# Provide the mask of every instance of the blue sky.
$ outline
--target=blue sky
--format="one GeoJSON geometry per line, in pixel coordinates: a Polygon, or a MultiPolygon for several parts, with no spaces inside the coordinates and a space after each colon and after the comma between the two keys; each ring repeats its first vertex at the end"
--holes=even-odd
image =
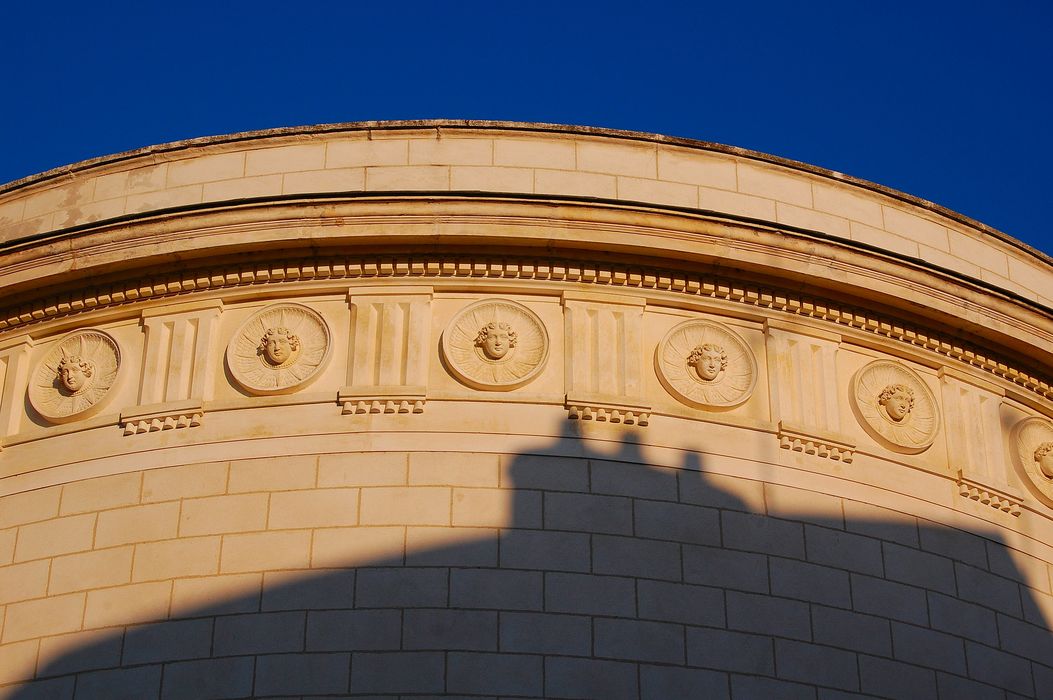
{"type": "Polygon", "coordinates": [[[185,138],[280,126],[377,119],[456,118],[544,121],[638,130],[726,143],[803,161],[890,186],[950,207],[1053,254],[1053,231],[1047,215],[1053,178],[1053,2],[920,2],[558,3],[284,3],[214,2],[9,3],[0,24],[0,58],[5,68],[0,88],[0,183],[94,156],[185,138]]]}

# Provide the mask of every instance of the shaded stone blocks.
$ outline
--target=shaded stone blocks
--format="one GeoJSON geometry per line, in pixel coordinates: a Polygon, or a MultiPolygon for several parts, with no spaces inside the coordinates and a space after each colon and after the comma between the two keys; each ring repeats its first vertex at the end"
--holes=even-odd
{"type": "Polygon", "coordinates": [[[635,450],[594,458],[531,455],[527,456],[336,454],[190,465],[127,475],[96,489],[90,481],[0,500],[0,512],[13,536],[11,559],[0,571],[2,690],[4,697],[224,697],[309,695],[598,698],[917,697],[1044,697],[1053,683],[1048,564],[990,539],[820,494],[815,512],[788,517],[781,500],[748,500],[760,484],[637,463],[635,450]]]}

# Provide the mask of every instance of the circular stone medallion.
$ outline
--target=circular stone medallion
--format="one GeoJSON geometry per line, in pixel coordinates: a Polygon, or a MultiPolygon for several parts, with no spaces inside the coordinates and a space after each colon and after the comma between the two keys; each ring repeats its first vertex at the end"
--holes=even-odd
{"type": "Polygon", "coordinates": [[[41,416],[53,423],[62,423],[85,417],[97,411],[116,379],[120,363],[120,351],[114,339],[103,331],[85,330],[66,336],[42,359],[33,373],[29,388],[29,401],[41,416]]]}
{"type": "Polygon", "coordinates": [[[247,391],[254,394],[270,395],[294,392],[316,378],[329,356],[330,334],[327,324],[318,313],[301,304],[277,304],[265,308],[252,316],[237,330],[227,349],[226,357],[229,370],[236,381],[247,391]]]}
{"type": "Polygon", "coordinates": [[[1030,484],[1038,497],[1047,505],[1053,507],[1053,422],[1043,418],[1032,417],[1019,422],[1011,432],[1012,457],[1018,469],[1023,472],[1024,481],[1030,484]]]}
{"type": "Polygon", "coordinates": [[[747,400],[752,393],[757,379],[757,364],[752,351],[741,337],[724,325],[702,320],[690,320],[679,324],[668,332],[656,350],[655,365],[659,379],[668,392],[680,401],[692,407],[708,409],[721,409],[733,407],[747,400]]]}
{"type": "Polygon", "coordinates": [[[899,363],[888,360],[879,360],[870,363],[858,371],[852,381],[851,398],[857,418],[866,431],[879,442],[893,451],[909,454],[920,453],[932,445],[939,428],[939,410],[934,394],[916,373],[899,363]]]}
{"type": "Polygon", "coordinates": [[[457,379],[472,388],[491,391],[507,391],[524,385],[532,380],[542,371],[548,356],[549,342],[547,333],[539,317],[524,305],[515,302],[502,300],[484,300],[472,304],[460,311],[451,321],[443,332],[441,347],[446,366],[457,379]]]}

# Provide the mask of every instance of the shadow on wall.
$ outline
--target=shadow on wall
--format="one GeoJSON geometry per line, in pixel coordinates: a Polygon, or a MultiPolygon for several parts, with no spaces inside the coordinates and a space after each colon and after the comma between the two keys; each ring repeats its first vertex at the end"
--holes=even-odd
{"type": "MultiPolygon", "coordinates": [[[[835,698],[854,692],[880,697],[925,698],[1053,697],[1053,637],[1032,593],[1004,546],[973,534],[902,519],[800,515],[795,519],[751,512],[741,500],[713,484],[694,455],[678,470],[649,468],[631,434],[616,454],[598,454],[569,426],[562,437],[510,458],[501,476],[512,500],[508,527],[482,538],[302,575],[303,579],[214,603],[165,622],[127,627],[38,668],[38,680],[14,690],[14,698],[221,698],[287,696],[413,696],[598,698],[835,698]]],[[[856,512],[879,513],[861,504],[856,512]]]]}

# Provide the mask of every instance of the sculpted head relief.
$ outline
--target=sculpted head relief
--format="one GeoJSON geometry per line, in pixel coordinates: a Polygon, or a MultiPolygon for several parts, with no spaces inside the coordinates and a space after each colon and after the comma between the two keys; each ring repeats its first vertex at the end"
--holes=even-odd
{"type": "Polygon", "coordinates": [[[38,414],[49,422],[62,423],[71,421],[101,409],[105,398],[116,381],[120,360],[120,351],[114,339],[102,330],[86,329],[74,333],[59,341],[38,363],[28,387],[29,401],[38,414]]]}
{"type": "Polygon", "coordinates": [[[1042,444],[1037,448],[1034,454],[1034,459],[1043,475],[1049,478],[1053,479],[1053,440],[1042,444]]]}
{"type": "Polygon", "coordinates": [[[90,385],[95,371],[94,363],[89,360],[84,359],[79,355],[67,355],[63,349],[63,356],[57,367],[57,375],[63,387],[72,394],[76,394],[90,385]]]}
{"type": "Polygon", "coordinates": [[[273,327],[267,329],[261,339],[257,352],[272,366],[282,366],[296,355],[301,346],[300,338],[285,327],[273,327]]]}
{"type": "Polygon", "coordinates": [[[242,388],[253,394],[272,395],[294,392],[319,376],[321,368],[329,359],[330,335],[327,324],[317,312],[305,305],[292,303],[271,304],[248,317],[236,331],[227,348],[227,364],[233,378],[242,388]]]}
{"type": "Polygon", "coordinates": [[[655,350],[655,369],[664,388],[677,400],[691,407],[706,410],[723,410],[735,407],[749,399],[755,386],[757,375],[756,359],[748,343],[734,331],[723,324],[703,319],[689,319],[677,324],[668,331],[655,350]]]}
{"type": "Polygon", "coordinates": [[[1020,421],[1013,427],[1010,439],[1015,448],[1012,453],[1014,462],[1024,478],[1024,482],[1045,505],[1053,508],[1053,422],[1047,416],[1031,416],[1020,421]]]}
{"type": "Polygon", "coordinates": [[[491,360],[500,360],[507,354],[510,349],[515,347],[517,340],[517,334],[507,322],[497,321],[488,323],[481,328],[475,340],[476,346],[482,348],[483,353],[491,360]]]}
{"type": "Polygon", "coordinates": [[[871,362],[858,370],[852,380],[851,399],[856,417],[867,432],[887,449],[906,454],[918,454],[928,449],[933,443],[940,428],[940,412],[936,397],[920,375],[903,362],[880,359],[871,362]]]}
{"type": "Polygon", "coordinates": [[[727,368],[728,356],[724,349],[719,345],[711,343],[704,343],[693,348],[688,358],[688,365],[694,367],[697,376],[704,381],[713,381],[721,372],[727,368]]]}
{"type": "Polygon", "coordinates": [[[548,354],[548,336],[542,321],[530,308],[512,300],[488,298],[477,301],[464,307],[451,318],[441,337],[441,350],[445,366],[457,380],[472,388],[485,391],[510,391],[530,382],[543,370],[548,354]]]}
{"type": "Polygon", "coordinates": [[[888,417],[895,422],[902,422],[915,406],[915,399],[913,390],[908,386],[901,384],[889,384],[881,391],[878,403],[883,406],[888,417]]]}

